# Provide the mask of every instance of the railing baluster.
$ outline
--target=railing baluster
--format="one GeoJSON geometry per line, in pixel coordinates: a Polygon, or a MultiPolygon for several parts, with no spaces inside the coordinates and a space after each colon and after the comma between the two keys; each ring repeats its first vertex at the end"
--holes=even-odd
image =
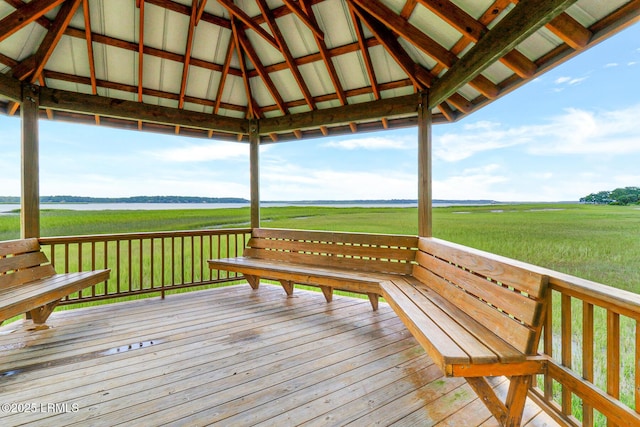
{"type": "Polygon", "coordinates": [[[154,266],[155,256],[155,238],[151,238],[150,241],[150,288],[153,289],[155,288],[155,270],[154,266]]]}
{"type": "MultiPolygon", "coordinates": [[[[572,320],[571,297],[565,294],[562,294],[561,299],[561,359],[564,366],[571,369],[572,365],[572,320]]],[[[568,387],[562,386],[562,412],[566,415],[572,415],[572,401],[571,392],[568,387]]]]}
{"type": "MultiPolygon", "coordinates": [[[[592,383],[594,379],[594,305],[583,301],[583,347],[582,362],[583,366],[582,371],[583,378],[592,383]]],[[[593,427],[593,407],[583,402],[583,418],[582,423],[584,427],[593,427]]]]}
{"type": "Polygon", "coordinates": [[[635,386],[634,390],[635,404],[635,411],[640,414],[640,321],[636,319],[635,326],[635,360],[636,362],[634,367],[635,369],[635,386]]]}
{"type": "MultiPolygon", "coordinates": [[[[611,310],[607,310],[607,393],[617,399],[620,397],[620,315],[611,310]]],[[[610,427],[614,427],[617,425],[608,420],[607,425],[610,427]]]]}
{"type": "MultiPolygon", "coordinates": [[[[543,350],[545,354],[553,356],[553,293],[550,287],[547,291],[547,302],[544,331],[544,339],[543,350]]],[[[544,395],[547,401],[553,401],[553,382],[551,376],[548,374],[544,374],[544,395]]]]}

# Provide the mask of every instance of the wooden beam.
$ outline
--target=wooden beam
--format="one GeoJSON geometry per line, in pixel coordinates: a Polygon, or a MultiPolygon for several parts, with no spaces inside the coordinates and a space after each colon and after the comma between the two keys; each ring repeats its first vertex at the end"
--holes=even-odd
{"type": "Polygon", "coordinates": [[[260,134],[259,125],[257,121],[251,121],[249,128],[250,150],[250,218],[251,228],[260,228],[260,196],[259,187],[260,183],[259,174],[259,156],[260,134]]]}
{"type": "Polygon", "coordinates": [[[355,30],[360,49],[365,65],[371,86],[375,99],[380,99],[380,94],[379,87],[368,48],[361,22],[355,12],[353,7],[349,7],[350,16],[355,30]]]}
{"type": "Polygon", "coordinates": [[[448,1],[446,2],[435,0],[418,0],[419,3],[437,15],[447,23],[455,28],[466,37],[468,37],[475,41],[479,40],[486,32],[486,27],[453,3],[448,1]]]}
{"type": "Polygon", "coordinates": [[[342,123],[347,124],[353,122],[378,119],[382,117],[391,117],[413,113],[417,112],[418,100],[418,94],[412,94],[399,97],[349,105],[278,117],[265,118],[260,121],[260,130],[261,134],[288,132],[298,129],[313,128],[325,125],[329,123],[333,126],[342,123]]]}
{"type": "Polygon", "coordinates": [[[22,102],[22,89],[20,81],[14,78],[0,72],[0,95],[13,101],[18,102],[22,102]]]}
{"type": "Polygon", "coordinates": [[[222,97],[231,62],[235,48],[235,43],[234,38],[230,38],[224,65],[222,70],[218,88],[213,109],[213,114],[217,114],[221,105],[222,97]]]}
{"type": "Polygon", "coordinates": [[[247,109],[245,115],[246,117],[251,119],[258,118],[257,112],[254,111],[254,104],[246,65],[239,36],[239,27],[234,17],[231,18],[232,29],[232,40],[237,52],[238,60],[242,74],[242,77],[245,89],[247,100],[247,109]]]}
{"type": "Polygon", "coordinates": [[[324,40],[324,33],[320,29],[316,22],[308,17],[305,12],[300,9],[295,1],[291,0],[283,0],[283,2],[289,10],[297,16],[311,31],[317,38],[324,40]]]}
{"type": "Polygon", "coordinates": [[[518,5],[489,32],[460,59],[438,80],[434,83],[430,95],[430,107],[435,107],[477,76],[488,67],[512,50],[521,42],[562,12],[577,0],[521,0],[518,5]]]}
{"type": "MultiPolygon", "coordinates": [[[[330,54],[325,42],[323,38],[314,33],[319,50],[333,84],[336,93],[342,105],[347,104],[347,98],[339,78],[330,54]]],[[[303,10],[312,24],[317,27],[318,25],[309,0],[299,0],[303,10]]]]}
{"type": "Polygon", "coordinates": [[[28,76],[30,83],[35,83],[38,79],[53,52],[76,11],[80,4],[81,0],[67,0],[60,9],[49,30],[42,41],[33,57],[33,61],[27,61],[26,66],[21,68],[22,63],[17,67],[12,70],[14,77],[24,81],[28,76]]]}
{"type": "Polygon", "coordinates": [[[135,121],[140,120],[148,122],[199,129],[212,130],[237,134],[248,134],[248,126],[245,120],[165,107],[106,97],[78,93],[42,87],[40,95],[40,104],[42,108],[85,114],[91,114],[135,121]]]}
{"type": "Polygon", "coordinates": [[[427,35],[422,31],[394,12],[390,8],[376,0],[350,0],[386,26],[399,36],[404,38],[409,42],[449,69],[456,61],[457,57],[427,35]]]}
{"type": "Polygon", "coordinates": [[[258,55],[253,46],[248,39],[243,29],[236,27],[238,35],[238,38],[247,56],[254,66],[266,87],[276,104],[283,114],[287,114],[285,103],[275,85],[266,71],[258,56],[258,55]]]}
{"type": "Polygon", "coordinates": [[[31,23],[64,2],[64,0],[33,0],[17,9],[12,13],[0,20],[0,41],[4,40],[13,34],[31,23]]]}
{"type": "Polygon", "coordinates": [[[184,102],[189,68],[196,23],[197,13],[197,0],[192,0],[192,3],[190,19],[188,26],[187,39],[185,50],[181,82],[178,108],[182,109],[184,106],[184,102]]]}
{"type": "Polygon", "coordinates": [[[259,25],[255,23],[253,19],[247,15],[244,11],[237,6],[230,0],[218,0],[219,3],[228,10],[230,14],[234,16],[239,20],[244,23],[247,27],[253,30],[276,49],[280,51],[280,47],[276,39],[259,25]]]}
{"type": "Polygon", "coordinates": [[[306,83],[303,78],[301,73],[291,52],[265,0],[257,0],[258,5],[266,22],[274,36],[280,47],[280,50],[284,57],[287,65],[297,83],[306,102],[310,109],[314,110],[316,108],[315,103],[306,83]]]}
{"type": "Polygon", "coordinates": [[[428,95],[425,93],[420,93],[420,103],[418,107],[418,233],[420,237],[432,237],[432,179],[431,175],[432,167],[432,117],[431,110],[428,105],[428,95]]]}
{"type": "Polygon", "coordinates": [[[21,191],[21,210],[20,214],[21,232],[21,238],[40,237],[39,187],[39,136],[38,125],[39,103],[39,87],[35,85],[24,85],[21,107],[21,191]]]}
{"type": "Polygon", "coordinates": [[[402,47],[393,33],[384,25],[355,4],[350,3],[351,8],[359,17],[389,54],[403,70],[418,89],[423,89],[432,85],[433,77],[428,70],[413,61],[408,54],[402,47]]]}

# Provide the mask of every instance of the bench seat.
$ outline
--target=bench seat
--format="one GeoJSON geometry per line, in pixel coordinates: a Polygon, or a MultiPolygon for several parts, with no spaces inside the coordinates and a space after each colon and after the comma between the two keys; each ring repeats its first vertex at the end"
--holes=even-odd
{"type": "Polygon", "coordinates": [[[110,269],[57,274],[44,253],[40,251],[40,247],[37,239],[26,239],[0,242],[0,323],[15,316],[25,313],[29,314],[34,323],[39,324],[45,323],[48,317],[61,299],[68,295],[107,280],[110,274],[110,269]]]}
{"type": "Polygon", "coordinates": [[[515,348],[475,319],[417,279],[410,277],[381,282],[382,295],[434,361],[447,376],[467,377],[472,376],[487,376],[532,374],[541,373],[544,367],[543,361],[536,356],[528,356],[515,348]]]}
{"type": "Polygon", "coordinates": [[[207,261],[211,269],[241,272],[253,288],[257,290],[261,278],[279,281],[288,295],[292,295],[294,283],[321,287],[327,301],[331,301],[333,289],[364,294],[368,296],[374,310],[377,310],[381,281],[410,275],[417,245],[417,238],[412,236],[378,235],[316,231],[265,229],[254,229],[242,256],[233,258],[213,259],[207,261]]]}
{"type": "Polygon", "coordinates": [[[293,283],[310,284],[320,286],[329,302],[332,288],[368,294],[373,306],[377,308],[378,295],[383,296],[412,334],[447,377],[464,377],[502,426],[518,426],[533,376],[546,371],[546,359],[536,354],[546,309],[548,278],[522,263],[502,257],[434,238],[403,236],[365,236],[355,233],[339,233],[254,229],[243,257],[209,260],[210,268],[241,272],[254,289],[258,288],[260,276],[280,281],[288,294],[293,292],[293,283]],[[486,378],[500,375],[510,376],[509,392],[504,402],[498,398],[486,378]]]}

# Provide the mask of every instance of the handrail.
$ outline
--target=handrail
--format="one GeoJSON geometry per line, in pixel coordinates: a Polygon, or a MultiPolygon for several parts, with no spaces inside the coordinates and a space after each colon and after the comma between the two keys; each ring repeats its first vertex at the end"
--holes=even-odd
{"type": "Polygon", "coordinates": [[[177,289],[230,282],[240,280],[243,276],[232,273],[210,271],[207,265],[207,259],[241,255],[250,235],[251,229],[236,229],[202,230],[130,233],[74,236],[43,237],[39,239],[41,246],[58,272],[84,271],[111,267],[111,276],[109,280],[67,297],[61,301],[61,305],[155,293],[164,297],[166,292],[177,289]]]}
{"type": "MultiPolygon", "coordinates": [[[[521,267],[549,277],[547,316],[539,352],[547,361],[547,372],[539,375],[528,395],[561,425],[589,427],[603,425],[640,425],[640,332],[640,295],[523,262],[514,261],[521,267]]],[[[59,272],[75,271],[109,267],[112,271],[110,282],[95,286],[65,299],[62,303],[67,304],[155,292],[163,295],[170,290],[240,280],[243,276],[207,269],[206,259],[241,256],[252,229],[233,229],[138,233],[40,238],[40,242],[59,272]]]]}

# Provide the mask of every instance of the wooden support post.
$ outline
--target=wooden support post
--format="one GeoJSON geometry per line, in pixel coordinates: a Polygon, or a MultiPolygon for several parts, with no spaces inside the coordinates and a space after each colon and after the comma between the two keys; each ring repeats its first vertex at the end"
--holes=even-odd
{"type": "Polygon", "coordinates": [[[432,115],[429,106],[427,93],[421,93],[420,102],[418,109],[418,205],[418,220],[419,222],[418,233],[420,237],[432,237],[432,180],[431,176],[432,166],[432,144],[431,139],[432,129],[432,115]]]}
{"type": "Polygon", "coordinates": [[[244,276],[245,280],[249,283],[252,289],[257,290],[259,287],[260,281],[260,277],[256,276],[250,275],[245,274],[244,276]]]}
{"type": "Polygon", "coordinates": [[[260,228],[260,206],[259,183],[259,147],[260,139],[257,120],[250,123],[250,132],[249,136],[250,140],[250,176],[251,222],[251,228],[260,228]]]}
{"type": "Polygon", "coordinates": [[[325,286],[320,286],[320,288],[322,291],[327,303],[331,302],[332,301],[333,293],[333,288],[325,286]]]}
{"type": "Polygon", "coordinates": [[[379,303],[378,305],[379,299],[379,294],[369,293],[367,294],[372,307],[373,311],[377,311],[378,309],[379,303]]]}
{"type": "Polygon", "coordinates": [[[39,140],[38,121],[39,99],[39,87],[31,84],[24,84],[22,88],[21,121],[21,212],[21,238],[40,237],[39,187],[39,140]]]}
{"type": "Polygon", "coordinates": [[[293,295],[294,286],[294,284],[292,281],[284,280],[280,280],[280,282],[288,297],[293,295]]]}

